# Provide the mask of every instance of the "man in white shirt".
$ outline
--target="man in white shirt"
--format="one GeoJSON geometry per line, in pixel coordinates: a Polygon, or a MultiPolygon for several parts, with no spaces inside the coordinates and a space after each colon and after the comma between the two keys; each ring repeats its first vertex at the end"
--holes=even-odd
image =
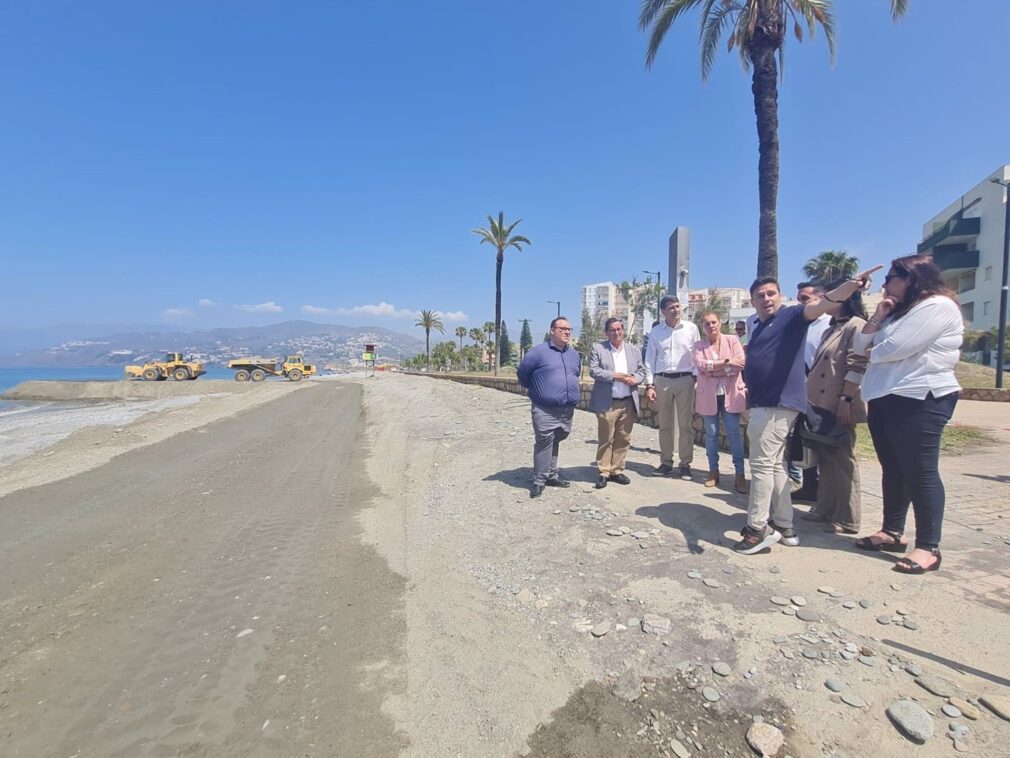
{"type": "Polygon", "coordinates": [[[646,397],[658,412],[661,463],[652,473],[658,477],[674,474],[673,455],[675,441],[678,449],[680,479],[691,480],[691,464],[693,460],[694,434],[692,423],[694,411],[696,371],[693,360],[693,347],[700,339],[700,332],[694,323],[682,321],[680,300],[672,294],[661,298],[660,309],[664,320],[650,331],[645,358],[646,397]]]}
{"type": "Polygon", "coordinates": [[[610,482],[625,485],[630,484],[630,480],[624,472],[626,455],[630,445],[632,431],[639,412],[638,385],[645,380],[645,370],[638,347],[624,340],[624,324],[620,318],[609,318],[604,325],[608,339],[594,344],[589,360],[589,372],[594,384],[589,404],[589,410],[596,413],[598,424],[598,438],[597,463],[599,474],[595,488],[602,489],[610,482]]]}

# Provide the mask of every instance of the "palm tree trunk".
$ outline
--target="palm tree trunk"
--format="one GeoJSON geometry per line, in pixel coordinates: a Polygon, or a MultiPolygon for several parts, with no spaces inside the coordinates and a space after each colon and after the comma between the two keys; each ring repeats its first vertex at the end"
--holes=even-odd
{"type": "Polygon", "coordinates": [[[783,20],[780,16],[778,0],[760,0],[759,20],[749,51],[749,57],[753,67],[752,89],[759,142],[759,232],[757,276],[778,276],[777,236],[777,200],[779,177],[779,152],[777,102],[777,65],[775,55],[783,40],[783,20]]]}
{"type": "Polygon", "coordinates": [[[426,328],[426,364],[428,373],[430,373],[430,329],[426,328]]]}
{"type": "Polygon", "coordinates": [[[496,287],[495,318],[494,333],[495,337],[494,374],[496,378],[499,374],[500,351],[496,348],[499,344],[500,326],[502,318],[501,309],[501,278],[504,256],[503,250],[499,250],[496,259],[496,287]]]}

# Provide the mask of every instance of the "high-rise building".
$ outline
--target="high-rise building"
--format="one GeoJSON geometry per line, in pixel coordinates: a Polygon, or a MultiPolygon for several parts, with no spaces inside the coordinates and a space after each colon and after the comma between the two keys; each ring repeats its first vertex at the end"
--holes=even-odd
{"type": "Polygon", "coordinates": [[[1010,182],[1010,165],[1003,165],[923,225],[923,240],[916,246],[919,254],[929,254],[940,269],[947,285],[958,294],[966,327],[979,330],[988,330],[998,326],[1005,224],[1004,188],[999,182],[1010,182]]]}
{"type": "MultiPolygon", "coordinates": [[[[588,310],[592,316],[602,322],[611,317],[621,318],[624,322],[629,337],[637,338],[648,332],[655,317],[656,303],[645,302],[639,313],[632,315],[628,303],[617,284],[608,281],[581,287],[581,310],[588,310]]],[[[647,285],[642,284],[634,293],[639,296],[647,285]]]]}

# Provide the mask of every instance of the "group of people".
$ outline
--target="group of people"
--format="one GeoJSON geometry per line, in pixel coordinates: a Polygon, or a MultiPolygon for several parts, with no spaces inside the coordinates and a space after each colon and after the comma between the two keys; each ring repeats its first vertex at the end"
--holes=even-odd
{"type": "MultiPolygon", "coordinates": [[[[904,535],[907,512],[912,505],[916,526],[915,549],[894,564],[895,571],[917,574],[940,569],[944,490],[938,467],[940,439],[961,391],[954,374],[963,335],[963,323],[955,293],[946,288],[931,257],[914,255],[895,259],[885,277],[883,298],[869,317],[861,299],[881,265],[820,288],[806,282],[799,288],[797,305],[785,306],[778,280],[760,276],[749,288],[755,315],[734,334],[723,333],[719,314],[709,311],[699,314],[701,329],[682,318],[681,303],[671,294],[660,300],[661,321],[649,332],[645,354],[625,339],[623,321],[614,317],[605,322],[606,339],[592,346],[588,371],[594,382],[589,407],[598,419],[597,488],[632,482],[624,470],[633,428],[641,410],[640,387],[655,410],[659,425],[660,462],[651,474],[692,480],[695,412],[703,419],[708,471],[705,487],[719,486],[720,420],[724,429],[734,468],[734,489],[749,496],[747,520],[734,550],[747,555],[768,552],[774,544],[798,545],[790,482],[800,476],[793,458],[805,448],[815,453],[817,477],[810,472],[803,487],[808,497],[816,486],[813,506],[803,519],[824,523],[829,531],[856,535],[861,523],[859,469],[855,455],[856,425],[867,420],[882,472],[883,522],[880,530],[854,542],[857,549],[905,553],[910,546],[904,535]],[[746,411],[751,480],[745,476],[742,416],[746,411]]],[[[559,445],[569,434],[580,395],[581,357],[571,345],[572,327],[565,317],[552,321],[548,340],[529,351],[516,371],[520,384],[529,390],[535,439],[531,498],[540,497],[546,487],[569,487],[558,471],[559,445]]]]}

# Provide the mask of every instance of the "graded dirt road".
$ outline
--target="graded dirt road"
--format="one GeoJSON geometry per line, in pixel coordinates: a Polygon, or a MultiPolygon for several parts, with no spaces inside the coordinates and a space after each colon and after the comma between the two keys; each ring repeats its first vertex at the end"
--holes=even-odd
{"type": "Polygon", "coordinates": [[[401,582],[359,538],[355,515],[369,500],[367,481],[360,472],[361,387],[353,384],[323,383],[191,432],[127,453],[92,471],[0,497],[0,551],[4,566],[0,589],[0,754],[7,756],[212,756],[395,755],[402,743],[379,707],[389,680],[381,692],[362,679],[387,667],[402,645],[401,582]]]}

